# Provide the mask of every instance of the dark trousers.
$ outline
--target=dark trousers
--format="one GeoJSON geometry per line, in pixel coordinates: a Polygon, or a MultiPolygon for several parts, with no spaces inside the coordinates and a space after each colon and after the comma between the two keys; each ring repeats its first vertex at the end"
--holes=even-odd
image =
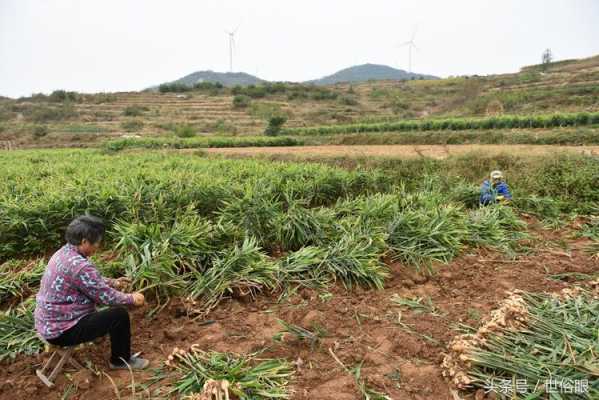
{"type": "Polygon", "coordinates": [[[111,362],[114,364],[122,365],[124,360],[128,362],[130,358],[130,321],[128,311],[123,307],[113,307],[102,311],[95,312],[85,316],[74,326],[66,331],[58,338],[46,340],[52,344],[62,346],[72,346],[91,341],[99,337],[109,334],[111,342],[111,362]]]}

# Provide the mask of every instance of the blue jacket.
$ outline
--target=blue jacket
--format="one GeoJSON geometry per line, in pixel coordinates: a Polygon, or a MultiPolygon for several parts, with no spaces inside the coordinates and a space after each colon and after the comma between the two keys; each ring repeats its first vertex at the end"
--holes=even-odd
{"type": "Polygon", "coordinates": [[[497,196],[503,196],[507,200],[513,199],[508,186],[504,181],[499,182],[494,188],[488,180],[485,180],[481,186],[480,195],[480,204],[485,205],[492,204],[497,202],[497,196]]]}

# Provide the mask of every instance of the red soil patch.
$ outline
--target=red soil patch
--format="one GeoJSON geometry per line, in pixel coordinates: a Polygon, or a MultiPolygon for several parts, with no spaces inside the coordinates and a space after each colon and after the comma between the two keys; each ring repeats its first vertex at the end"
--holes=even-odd
{"type": "MultiPolygon", "coordinates": [[[[197,342],[203,349],[244,353],[263,350],[262,357],[280,357],[295,363],[297,371],[293,380],[293,400],[346,400],[360,399],[358,388],[353,378],[332,357],[329,349],[349,368],[363,362],[362,375],[369,387],[388,394],[392,399],[439,400],[453,400],[449,384],[442,378],[440,364],[447,344],[456,333],[455,324],[460,323],[476,326],[481,317],[497,306],[508,290],[555,291],[562,289],[567,283],[548,279],[548,275],[567,272],[597,273],[599,264],[579,249],[580,243],[569,241],[573,248],[570,253],[556,248],[537,249],[535,254],[520,257],[516,260],[508,260],[493,252],[473,250],[448,264],[438,267],[438,273],[431,278],[415,273],[413,269],[396,263],[389,263],[393,274],[383,291],[357,289],[350,291],[338,286],[329,289],[331,295],[323,296],[323,291],[304,289],[277,303],[277,296],[261,296],[254,302],[227,300],[208,316],[214,323],[206,325],[188,319],[182,311],[182,305],[173,302],[153,320],[144,319],[145,310],[133,310],[133,351],[142,350],[154,367],[160,366],[175,346],[183,348],[197,342]],[[272,341],[272,336],[280,330],[277,318],[309,328],[320,327],[328,334],[314,350],[306,343],[272,341]],[[393,304],[390,299],[395,293],[403,297],[429,296],[442,315],[418,314],[393,304]]],[[[34,397],[39,400],[59,398],[71,383],[65,376],[59,377],[56,389],[51,390],[43,386],[33,372],[46,355],[35,357],[22,357],[0,370],[0,400],[34,397]]],[[[84,363],[90,361],[95,368],[108,374],[119,388],[121,398],[131,398],[129,371],[114,372],[106,369],[109,342],[105,338],[101,343],[78,352],[77,358],[84,363]]],[[[115,398],[113,386],[101,372],[87,384],[82,384],[70,398],[91,400],[115,398]]],[[[135,383],[147,381],[153,374],[149,371],[134,373],[135,383]]],[[[544,232],[544,236],[556,240],[560,235],[544,232]]],[[[149,387],[152,393],[166,381],[149,387]]],[[[470,399],[474,394],[461,394],[470,399]]]]}

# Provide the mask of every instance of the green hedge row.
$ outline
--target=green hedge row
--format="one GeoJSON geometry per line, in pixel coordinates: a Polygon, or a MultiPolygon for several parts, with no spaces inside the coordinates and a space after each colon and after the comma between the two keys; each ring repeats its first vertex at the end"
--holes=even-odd
{"type": "Polygon", "coordinates": [[[339,135],[306,137],[306,144],[326,144],[349,145],[446,145],[473,144],[518,145],[528,144],[533,145],[599,145],[599,128],[588,126],[580,127],[556,128],[541,132],[531,129],[466,130],[456,131],[421,131],[349,134],[339,135]]]}
{"type": "Polygon", "coordinates": [[[176,149],[193,148],[216,148],[249,147],[296,146],[304,145],[303,141],[295,138],[287,137],[265,137],[208,137],[186,138],[126,138],[109,141],[104,144],[105,149],[111,151],[119,151],[128,148],[145,148],[149,149],[170,148],[176,149]]]}
{"type": "Polygon", "coordinates": [[[413,120],[367,124],[336,125],[300,128],[288,128],[284,130],[284,134],[297,135],[323,135],[357,133],[374,132],[411,131],[450,130],[485,129],[526,128],[542,128],[576,126],[599,124],[599,112],[590,113],[582,112],[580,113],[557,113],[549,115],[514,116],[505,116],[482,118],[458,118],[413,120]]]}

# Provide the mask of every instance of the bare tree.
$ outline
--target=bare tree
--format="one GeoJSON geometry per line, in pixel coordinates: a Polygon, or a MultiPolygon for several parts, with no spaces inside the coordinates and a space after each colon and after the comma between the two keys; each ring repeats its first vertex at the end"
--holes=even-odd
{"type": "Polygon", "coordinates": [[[542,67],[543,71],[545,71],[550,63],[551,63],[553,59],[553,55],[552,54],[551,49],[548,48],[543,52],[542,57],[542,67]]]}

